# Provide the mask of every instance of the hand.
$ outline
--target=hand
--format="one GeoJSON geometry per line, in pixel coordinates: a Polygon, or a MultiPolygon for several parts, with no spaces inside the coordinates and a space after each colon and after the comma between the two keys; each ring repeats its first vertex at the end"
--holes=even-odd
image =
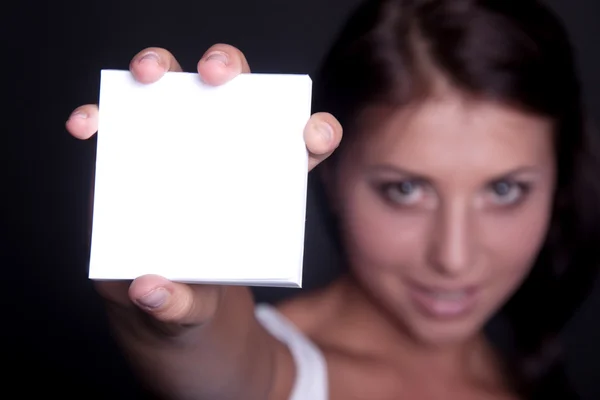
{"type": "MultiPolygon", "coordinates": [[[[159,276],[141,276],[132,283],[124,282],[97,282],[96,286],[100,294],[108,301],[111,317],[116,318],[119,330],[133,323],[139,328],[136,322],[141,315],[149,314],[151,323],[154,333],[166,333],[170,336],[180,334],[189,328],[202,325],[214,317],[218,308],[223,302],[225,287],[205,285],[190,285],[172,282],[159,276]]],[[[223,44],[218,44],[211,47],[198,62],[197,69],[200,76],[206,84],[219,85],[225,83],[241,73],[249,73],[250,69],[243,53],[234,47],[223,44]]],[[[325,113],[318,113],[311,116],[304,130],[304,138],[309,154],[309,171],[331,154],[339,144],[342,136],[342,127],[332,115],[325,113]]],[[[181,71],[180,65],[171,53],[166,50],[158,48],[149,48],[139,53],[132,59],[129,68],[136,80],[143,83],[151,83],[160,79],[166,71],[181,71]]],[[[91,137],[98,131],[98,107],[94,105],[82,105],[75,110],[66,123],[66,128],[74,137],[85,140],[91,137]]],[[[251,299],[241,288],[228,288],[233,292],[238,291],[239,297],[251,299]]]]}

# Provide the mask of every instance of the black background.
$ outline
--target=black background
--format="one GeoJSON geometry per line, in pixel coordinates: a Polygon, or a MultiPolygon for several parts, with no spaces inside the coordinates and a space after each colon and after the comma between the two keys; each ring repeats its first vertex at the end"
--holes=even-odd
{"type": "MultiPolygon", "coordinates": [[[[172,50],[186,71],[194,71],[197,60],[210,45],[219,42],[235,45],[245,52],[252,68],[255,72],[310,73],[315,69],[356,0],[303,0],[208,1],[106,0],[83,2],[68,1],[44,2],[24,1],[4,4],[1,13],[3,103],[2,108],[2,197],[1,286],[0,321],[1,349],[0,398],[14,399],[43,394],[86,398],[121,399],[141,398],[142,394],[109,334],[101,304],[87,278],[87,215],[96,141],[81,142],[69,137],[63,126],[72,109],[81,104],[97,102],[100,68],[125,69],[132,56],[145,47],[158,46],[172,50]]],[[[556,1],[548,2],[559,12],[570,31],[577,49],[590,112],[597,121],[600,117],[600,26],[600,0],[556,1]]],[[[585,398],[600,399],[600,286],[575,317],[565,333],[571,374],[585,398]]],[[[335,271],[335,258],[317,220],[311,216],[309,203],[305,276],[305,288],[323,284],[335,271]]],[[[261,298],[271,300],[287,295],[290,291],[270,289],[259,293],[261,298]]]]}

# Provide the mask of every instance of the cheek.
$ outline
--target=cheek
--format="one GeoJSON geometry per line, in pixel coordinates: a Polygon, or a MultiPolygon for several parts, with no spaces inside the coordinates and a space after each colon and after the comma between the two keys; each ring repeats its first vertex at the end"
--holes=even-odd
{"type": "Polygon", "coordinates": [[[496,256],[499,257],[503,254],[505,258],[515,261],[522,260],[521,264],[527,260],[532,260],[537,254],[546,236],[551,218],[552,204],[551,196],[545,196],[537,201],[533,201],[528,203],[516,213],[508,215],[501,215],[487,219],[482,235],[488,238],[487,242],[490,248],[496,249],[496,256]]]}
{"type": "Polygon", "coordinates": [[[366,268],[372,276],[378,273],[393,273],[414,264],[414,259],[418,258],[420,244],[427,225],[426,219],[421,215],[401,213],[396,212],[384,204],[370,188],[364,187],[358,187],[346,195],[343,206],[340,210],[342,225],[342,236],[344,241],[345,249],[353,268],[361,270],[366,268]]]}
{"type": "Polygon", "coordinates": [[[501,298],[509,297],[517,288],[530,271],[545,240],[547,234],[551,210],[551,201],[544,203],[531,203],[518,212],[512,215],[502,215],[485,218],[484,223],[480,230],[482,257],[487,268],[487,276],[501,298]]]}

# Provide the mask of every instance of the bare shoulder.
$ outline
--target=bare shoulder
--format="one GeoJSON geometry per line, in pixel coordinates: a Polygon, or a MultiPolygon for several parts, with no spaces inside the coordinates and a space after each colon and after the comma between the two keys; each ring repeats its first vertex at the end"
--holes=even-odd
{"type": "MultiPolygon", "coordinates": [[[[320,291],[297,297],[277,305],[278,312],[282,315],[318,347],[322,347],[315,338],[314,332],[321,322],[327,319],[326,310],[318,305],[325,304],[323,295],[320,291]]],[[[276,357],[275,361],[276,367],[274,372],[272,389],[268,400],[283,400],[289,398],[295,379],[296,372],[295,363],[288,347],[284,344],[273,337],[277,345],[276,357]]]]}
{"type": "Polygon", "coordinates": [[[387,392],[388,394],[394,392],[393,388],[374,385],[368,382],[381,382],[382,374],[387,373],[381,364],[358,351],[344,339],[339,322],[340,306],[335,287],[329,287],[319,291],[295,298],[278,305],[277,309],[320,349],[326,360],[328,373],[329,387],[329,398],[333,400],[344,399],[378,399],[387,392]]]}
{"type": "Polygon", "coordinates": [[[330,294],[330,288],[325,288],[317,291],[295,297],[285,301],[277,305],[277,310],[298,328],[299,330],[312,339],[315,334],[330,320],[335,312],[334,306],[330,294]]]}

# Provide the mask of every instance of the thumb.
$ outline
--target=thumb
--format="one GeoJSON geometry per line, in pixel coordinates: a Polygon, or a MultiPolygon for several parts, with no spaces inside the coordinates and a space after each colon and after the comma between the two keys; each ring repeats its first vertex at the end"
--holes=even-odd
{"type": "Polygon", "coordinates": [[[215,315],[224,291],[224,286],[204,285],[191,285],[173,282],[156,275],[145,275],[133,281],[129,289],[129,297],[138,307],[158,321],[167,324],[172,324],[180,326],[194,326],[206,323],[215,315]]]}

